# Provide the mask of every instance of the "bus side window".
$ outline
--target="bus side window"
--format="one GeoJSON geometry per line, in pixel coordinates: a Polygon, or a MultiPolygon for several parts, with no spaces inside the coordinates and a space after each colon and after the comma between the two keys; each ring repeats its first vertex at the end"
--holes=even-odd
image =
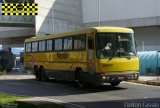
{"type": "Polygon", "coordinates": [[[85,48],[85,37],[83,36],[75,36],[74,39],[74,50],[84,50],[85,48]]]}
{"type": "Polygon", "coordinates": [[[25,46],[25,51],[27,52],[31,52],[31,43],[26,43],[25,46]]]}

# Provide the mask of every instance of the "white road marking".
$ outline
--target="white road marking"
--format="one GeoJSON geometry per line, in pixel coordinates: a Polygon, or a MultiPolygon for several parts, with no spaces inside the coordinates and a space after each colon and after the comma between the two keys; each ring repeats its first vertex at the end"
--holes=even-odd
{"type": "Polygon", "coordinates": [[[131,82],[120,82],[122,83],[126,83],[136,85],[141,85],[145,86],[152,87],[160,88],[160,86],[156,86],[152,85],[142,84],[131,82]]]}
{"type": "Polygon", "coordinates": [[[18,85],[25,86],[27,84],[21,83],[4,83],[7,85],[18,85]]]}
{"type": "Polygon", "coordinates": [[[50,102],[55,102],[67,104],[78,108],[86,108],[86,107],[75,104],[69,103],[70,102],[66,102],[59,100],[53,99],[41,97],[33,97],[36,99],[37,101],[37,99],[46,101],[46,100],[50,102]]]}
{"type": "Polygon", "coordinates": [[[146,86],[146,84],[143,84],[131,82],[120,82],[122,83],[126,83],[136,85],[141,85],[146,86]]]}
{"type": "Polygon", "coordinates": [[[148,99],[148,97],[145,97],[143,98],[148,99]]]}

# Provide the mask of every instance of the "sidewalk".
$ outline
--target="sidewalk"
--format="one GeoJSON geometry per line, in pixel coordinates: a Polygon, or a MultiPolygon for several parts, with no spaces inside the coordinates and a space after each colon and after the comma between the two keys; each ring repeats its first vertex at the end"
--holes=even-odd
{"type": "Polygon", "coordinates": [[[136,83],[149,85],[160,86],[160,76],[140,76],[138,80],[131,80],[127,82],[131,82],[136,83]]]}
{"type": "Polygon", "coordinates": [[[0,76],[0,80],[16,80],[29,79],[35,79],[35,76],[27,73],[28,72],[22,72],[18,70],[20,69],[14,69],[10,72],[6,72],[6,75],[2,76],[0,76]]]}

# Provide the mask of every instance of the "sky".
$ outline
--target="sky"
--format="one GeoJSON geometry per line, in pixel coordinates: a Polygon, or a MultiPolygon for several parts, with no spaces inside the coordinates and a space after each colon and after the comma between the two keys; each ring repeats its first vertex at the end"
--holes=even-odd
{"type": "MultiPolygon", "coordinates": [[[[11,50],[13,54],[19,55],[21,54],[19,53],[24,51],[24,48],[12,48],[11,50]]],[[[2,45],[0,45],[0,50],[2,50],[2,45]]]]}
{"type": "Polygon", "coordinates": [[[13,54],[19,55],[21,54],[19,53],[24,51],[24,48],[12,48],[12,50],[11,50],[13,54]]]}

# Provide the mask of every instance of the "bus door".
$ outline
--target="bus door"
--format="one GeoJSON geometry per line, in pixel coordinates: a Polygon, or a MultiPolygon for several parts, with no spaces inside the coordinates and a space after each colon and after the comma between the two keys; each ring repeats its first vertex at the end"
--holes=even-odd
{"type": "Polygon", "coordinates": [[[91,74],[95,74],[95,50],[94,45],[95,41],[94,37],[95,39],[94,34],[95,33],[89,33],[87,36],[88,40],[87,38],[88,43],[87,41],[88,45],[87,46],[87,60],[88,72],[91,74]]]}

